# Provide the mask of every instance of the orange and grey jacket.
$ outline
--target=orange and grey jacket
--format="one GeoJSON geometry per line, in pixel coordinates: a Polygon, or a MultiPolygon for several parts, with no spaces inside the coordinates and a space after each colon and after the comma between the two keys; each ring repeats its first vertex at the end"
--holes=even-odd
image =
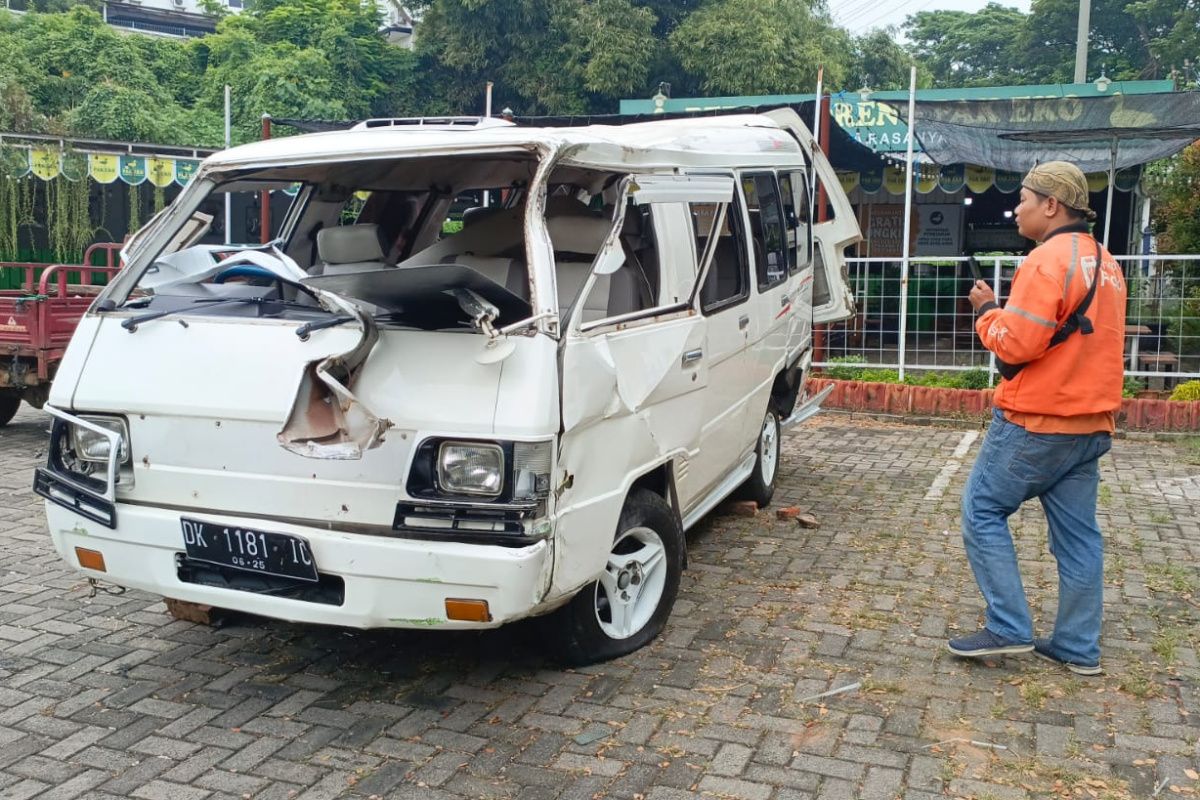
{"type": "Polygon", "coordinates": [[[1111,415],[1120,407],[1122,395],[1126,288],[1121,270],[1108,251],[1100,247],[1101,263],[1097,269],[1096,244],[1083,222],[1058,229],[1032,251],[1016,272],[1008,301],[1002,309],[995,302],[982,305],[975,328],[984,346],[1007,364],[1026,364],[1014,378],[1002,380],[993,399],[1012,421],[1021,422],[1024,416],[1062,418],[1063,423],[1028,427],[1046,432],[1082,432],[1070,417],[1087,428],[1092,418],[1108,416],[1109,422],[1094,429],[1111,428],[1111,415]],[[1094,280],[1100,280],[1086,316],[1092,322],[1092,334],[1077,332],[1058,345],[1050,348],[1051,338],[1080,305],[1094,280]]]}

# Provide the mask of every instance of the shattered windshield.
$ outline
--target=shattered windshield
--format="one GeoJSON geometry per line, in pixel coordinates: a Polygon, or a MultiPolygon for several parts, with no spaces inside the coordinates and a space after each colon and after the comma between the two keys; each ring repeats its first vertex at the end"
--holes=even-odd
{"type": "MultiPolygon", "coordinates": [[[[137,261],[145,265],[124,305],[147,313],[264,316],[303,320],[306,333],[314,315],[354,316],[332,310],[320,298],[334,296],[374,318],[379,325],[427,330],[493,331],[534,321],[526,209],[538,162],[529,151],[512,152],[312,164],[243,171],[212,184],[189,218],[172,221],[173,231],[144,231],[138,239],[166,242],[152,258],[137,251],[137,261]]],[[[545,225],[551,241],[551,253],[539,241],[531,244],[555,260],[560,314],[577,302],[593,262],[613,224],[619,174],[565,167],[554,170],[546,187],[545,225]]]]}

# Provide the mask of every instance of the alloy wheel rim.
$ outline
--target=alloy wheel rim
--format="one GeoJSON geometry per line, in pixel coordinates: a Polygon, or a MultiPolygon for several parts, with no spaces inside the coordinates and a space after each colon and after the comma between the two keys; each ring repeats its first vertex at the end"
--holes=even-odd
{"type": "Polygon", "coordinates": [[[763,483],[769,486],[773,481],[777,467],[778,457],[778,430],[773,416],[769,413],[765,416],[762,430],[760,434],[760,470],[763,483]]]}
{"type": "Polygon", "coordinates": [[[594,612],[601,630],[610,638],[616,640],[628,639],[644,629],[658,608],[665,589],[667,567],[665,548],[659,534],[647,527],[636,527],[624,533],[614,544],[604,569],[595,584],[594,612]]]}

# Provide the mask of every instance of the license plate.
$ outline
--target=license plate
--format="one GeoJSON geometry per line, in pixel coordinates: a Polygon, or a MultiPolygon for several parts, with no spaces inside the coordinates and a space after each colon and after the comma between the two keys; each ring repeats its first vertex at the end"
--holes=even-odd
{"type": "Polygon", "coordinates": [[[186,552],[189,558],[253,573],[316,582],[318,577],[314,559],[307,541],[296,536],[181,518],[182,533],[186,552]]]}

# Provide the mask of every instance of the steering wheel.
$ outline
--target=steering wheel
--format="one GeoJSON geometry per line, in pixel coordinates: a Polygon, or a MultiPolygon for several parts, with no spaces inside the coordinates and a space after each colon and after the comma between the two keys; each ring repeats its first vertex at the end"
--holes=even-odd
{"type": "Polygon", "coordinates": [[[223,270],[212,277],[211,282],[221,284],[232,278],[248,278],[267,279],[275,282],[281,286],[280,278],[275,272],[260,266],[252,264],[236,264],[223,270]]]}

